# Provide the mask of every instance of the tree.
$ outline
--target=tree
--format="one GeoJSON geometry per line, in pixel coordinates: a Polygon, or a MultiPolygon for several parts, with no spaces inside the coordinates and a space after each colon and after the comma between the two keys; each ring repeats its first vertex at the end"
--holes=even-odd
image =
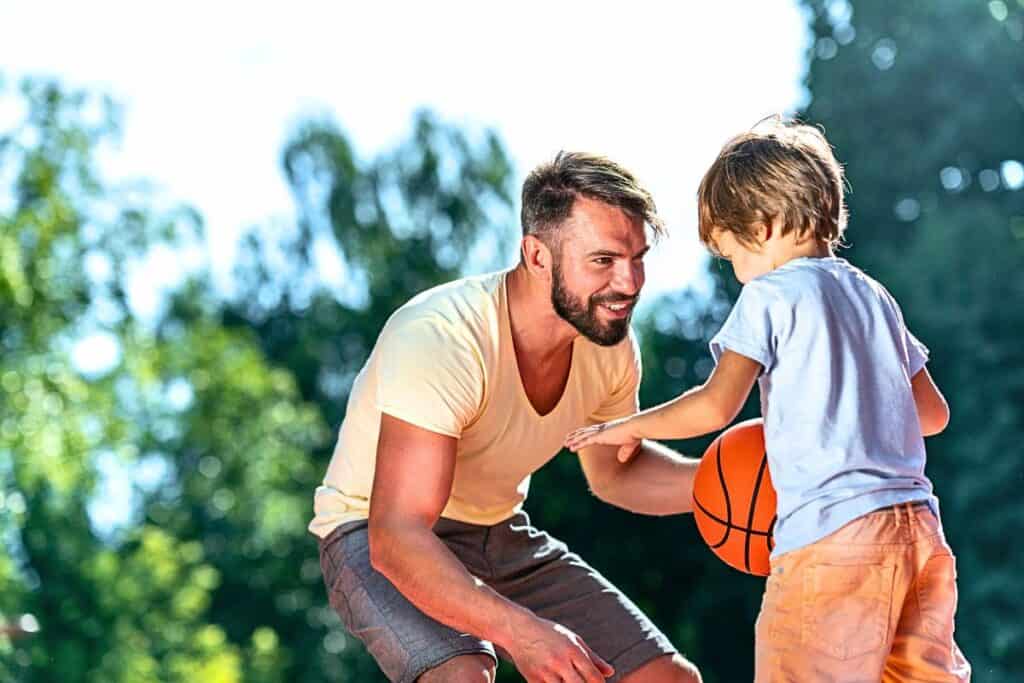
{"type": "Polygon", "coordinates": [[[5,623],[23,612],[39,632],[19,639],[0,634],[0,678],[23,681],[205,681],[277,680],[289,661],[276,622],[252,621],[240,633],[221,623],[216,608],[226,602],[225,587],[233,585],[220,562],[218,542],[259,559],[281,552],[281,537],[305,519],[306,500],[289,496],[282,480],[315,479],[304,456],[328,436],[317,414],[299,400],[289,374],[269,367],[248,333],[224,329],[210,309],[202,274],[184,284],[175,305],[152,321],[140,319],[129,306],[128,277],[157,247],[197,239],[200,225],[188,209],[158,215],[127,193],[104,186],[93,167],[94,148],[116,131],[113,106],[97,97],[66,92],[54,83],[28,81],[21,90],[25,121],[0,137],[0,165],[9,179],[0,213],[0,379],[5,395],[0,407],[0,520],[6,552],[0,560],[0,614],[5,623]],[[138,484],[135,501],[120,501],[128,521],[119,529],[100,529],[88,513],[104,481],[103,462],[156,472],[151,482],[138,484]],[[110,351],[107,364],[85,370],[76,358],[84,342],[97,342],[110,351]],[[189,535],[202,516],[237,525],[229,537],[189,535]]]}

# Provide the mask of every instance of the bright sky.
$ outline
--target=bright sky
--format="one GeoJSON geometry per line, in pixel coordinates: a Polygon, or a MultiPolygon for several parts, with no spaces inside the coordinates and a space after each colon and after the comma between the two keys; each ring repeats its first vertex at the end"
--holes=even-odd
{"type": "MultiPolygon", "coordinates": [[[[68,86],[110,93],[123,107],[122,145],[102,160],[109,179],[144,178],[154,182],[164,203],[189,202],[205,216],[209,240],[207,256],[220,287],[230,290],[230,271],[238,237],[248,226],[290,223],[294,208],[278,164],[281,148],[295,122],[308,115],[329,115],[338,121],[365,160],[402,140],[416,108],[431,107],[445,120],[477,130],[493,127],[505,142],[521,181],[528,169],[564,148],[600,152],[628,166],[650,188],[675,235],[649,256],[646,297],[696,283],[704,257],[695,237],[693,197],[700,177],[724,140],[772,113],[793,111],[804,102],[804,54],[811,38],[795,0],[668,3],[534,2],[491,4],[463,2],[261,3],[183,1],[172,3],[0,1],[0,73],[9,88],[25,75],[57,76],[68,86]]],[[[100,461],[105,488],[90,509],[95,524],[108,531],[126,520],[133,482],[112,462],[100,461]]],[[[133,285],[133,306],[156,308],[160,289],[180,278],[182,256],[165,249],[141,269],[133,285]]],[[[98,371],[117,363],[117,341],[101,334],[80,343],[75,362],[98,371]]],[[[0,103],[0,130],[17,120],[8,100],[0,103]]],[[[132,474],[136,484],[147,479],[145,462],[132,474]]],[[[517,246],[509,245],[509,264],[517,246]]]]}
{"type": "MultiPolygon", "coordinates": [[[[293,206],[280,170],[279,154],[292,125],[303,116],[328,114],[338,121],[365,160],[398,142],[408,131],[413,111],[426,105],[446,120],[473,128],[496,128],[516,165],[518,182],[532,166],[563,148],[600,152],[628,166],[651,190],[675,234],[649,257],[647,296],[693,283],[703,260],[695,236],[693,196],[700,176],[723,141],[766,115],[796,110],[804,101],[804,54],[810,39],[804,16],[793,0],[676,3],[522,2],[493,5],[465,2],[286,3],[184,2],[172,3],[0,1],[0,74],[10,82],[24,75],[56,75],[69,85],[108,91],[124,108],[123,143],[104,163],[110,177],[139,177],[154,180],[164,199],[196,205],[207,221],[210,260],[221,286],[227,287],[236,240],[244,227],[291,219],[293,206]]],[[[146,269],[151,280],[173,280],[180,267],[167,252],[161,261],[146,269]]]]}

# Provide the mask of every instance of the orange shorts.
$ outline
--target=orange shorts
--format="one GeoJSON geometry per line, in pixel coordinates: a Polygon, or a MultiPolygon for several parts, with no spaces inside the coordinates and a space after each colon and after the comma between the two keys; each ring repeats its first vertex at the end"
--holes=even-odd
{"type": "Polygon", "coordinates": [[[940,522],[925,503],[909,503],[881,509],[854,520],[836,532],[808,546],[774,558],[756,628],[755,655],[755,683],[970,681],[971,668],[954,640],[954,618],[957,600],[955,559],[945,539],[940,522]]]}

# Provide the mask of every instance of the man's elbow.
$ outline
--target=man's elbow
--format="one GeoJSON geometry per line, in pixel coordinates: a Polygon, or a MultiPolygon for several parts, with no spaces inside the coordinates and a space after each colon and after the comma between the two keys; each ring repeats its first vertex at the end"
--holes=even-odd
{"type": "Polygon", "coordinates": [[[369,558],[372,568],[385,576],[389,576],[390,561],[393,556],[392,550],[395,545],[391,529],[384,523],[377,521],[371,521],[368,526],[369,558]]]}
{"type": "MultiPolygon", "coordinates": [[[[614,480],[614,476],[606,476],[602,477],[594,476],[588,476],[587,481],[591,493],[597,498],[605,503],[614,504],[614,496],[612,483],[614,480]]],[[[616,464],[612,467],[621,467],[624,465],[616,464]]]]}
{"type": "Polygon", "coordinates": [[[613,486],[605,484],[599,487],[591,485],[590,489],[592,494],[601,501],[606,504],[635,513],[640,511],[632,506],[628,497],[619,495],[619,491],[613,486]]]}

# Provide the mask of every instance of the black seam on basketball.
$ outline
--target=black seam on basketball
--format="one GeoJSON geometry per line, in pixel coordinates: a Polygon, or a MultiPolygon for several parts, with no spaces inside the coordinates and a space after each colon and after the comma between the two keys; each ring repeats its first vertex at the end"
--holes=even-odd
{"type": "Polygon", "coordinates": [[[722,465],[721,456],[721,450],[722,444],[725,438],[725,434],[719,438],[715,456],[716,468],[718,473],[726,507],[726,514],[727,518],[726,524],[725,534],[718,544],[711,546],[717,548],[724,544],[727,540],[731,531],[732,526],[731,503],[722,465]]]}
{"type": "Polygon", "coordinates": [[[754,487],[751,497],[748,514],[748,528],[745,539],[744,556],[744,560],[747,571],[750,572],[750,553],[751,535],[749,530],[752,526],[759,492],[767,465],[766,452],[762,457],[754,487]]]}
{"type": "MultiPolygon", "coordinates": [[[[755,529],[750,529],[740,525],[732,524],[713,513],[707,508],[695,497],[693,499],[698,508],[710,519],[728,528],[748,533],[754,536],[769,537],[772,535],[772,531],[763,531],[755,529]]],[[[720,547],[721,543],[714,545],[709,544],[710,547],[715,548],[720,547]]]]}
{"type": "Polygon", "coordinates": [[[774,528],[777,521],[777,515],[778,514],[774,515],[770,524],[768,534],[766,538],[769,554],[774,548],[774,528]]]}

